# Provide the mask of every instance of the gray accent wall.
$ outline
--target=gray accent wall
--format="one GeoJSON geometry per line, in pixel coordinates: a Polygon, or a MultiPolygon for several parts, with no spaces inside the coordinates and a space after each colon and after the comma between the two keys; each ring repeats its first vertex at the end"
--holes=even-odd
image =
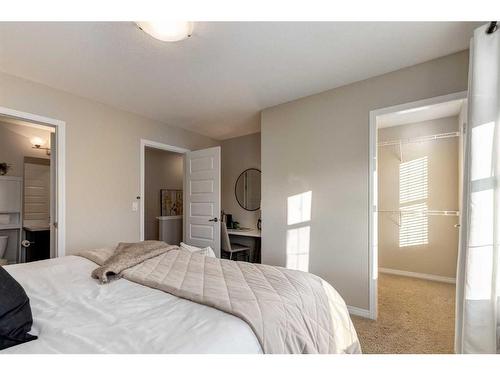
{"type": "Polygon", "coordinates": [[[300,99],[264,110],[261,117],[263,190],[262,195],[263,234],[262,251],[263,263],[284,266],[286,262],[287,216],[287,197],[307,191],[312,191],[309,251],[309,271],[325,279],[337,289],[349,305],[363,309],[369,309],[369,209],[368,205],[369,189],[369,112],[376,109],[467,90],[468,60],[468,51],[458,53],[300,99]]]}

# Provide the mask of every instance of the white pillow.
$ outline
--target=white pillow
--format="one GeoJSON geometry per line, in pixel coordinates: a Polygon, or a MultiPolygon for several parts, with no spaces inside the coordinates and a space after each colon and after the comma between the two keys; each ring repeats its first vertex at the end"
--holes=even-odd
{"type": "Polygon", "coordinates": [[[186,243],[181,242],[180,244],[180,248],[194,253],[198,253],[202,255],[215,258],[216,257],[214,252],[210,246],[203,248],[201,248],[185,244],[186,243]]]}

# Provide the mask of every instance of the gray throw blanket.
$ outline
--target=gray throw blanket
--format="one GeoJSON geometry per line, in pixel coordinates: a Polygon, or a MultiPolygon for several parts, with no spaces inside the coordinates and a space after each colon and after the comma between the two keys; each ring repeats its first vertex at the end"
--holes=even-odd
{"type": "Polygon", "coordinates": [[[93,271],[91,275],[94,278],[99,279],[101,283],[107,283],[109,277],[117,278],[121,277],[121,272],[142,262],[148,259],[155,257],[173,249],[177,249],[179,247],[169,245],[162,241],[154,241],[150,240],[137,243],[119,243],[113,254],[103,262],[101,266],[93,271]]]}
{"type": "Polygon", "coordinates": [[[208,257],[171,246],[162,254],[137,263],[136,260],[156,251],[138,244],[137,251],[145,253],[131,258],[120,250],[104,249],[87,251],[79,254],[103,266],[95,275],[100,275],[107,270],[120,273],[127,280],[167,292],[176,296],[215,308],[244,320],[253,330],[265,353],[361,353],[360,345],[345,304],[341,297],[330,285],[320,278],[309,273],[272,266],[233,261],[208,257]]]}

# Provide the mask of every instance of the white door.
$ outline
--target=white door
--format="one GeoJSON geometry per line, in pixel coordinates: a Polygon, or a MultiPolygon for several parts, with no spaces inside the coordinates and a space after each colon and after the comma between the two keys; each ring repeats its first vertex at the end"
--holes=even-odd
{"type": "Polygon", "coordinates": [[[51,137],[50,142],[51,153],[50,158],[50,208],[49,215],[50,237],[50,257],[54,259],[57,255],[57,194],[56,190],[57,186],[57,177],[56,173],[57,171],[56,164],[57,166],[56,141],[56,133],[51,133],[50,136],[51,137]]]}
{"type": "Polygon", "coordinates": [[[221,201],[220,182],[221,178],[220,165],[220,155],[221,151],[220,146],[186,153],[184,163],[184,242],[193,246],[204,247],[210,246],[214,251],[217,257],[220,257],[220,223],[221,201]]]}

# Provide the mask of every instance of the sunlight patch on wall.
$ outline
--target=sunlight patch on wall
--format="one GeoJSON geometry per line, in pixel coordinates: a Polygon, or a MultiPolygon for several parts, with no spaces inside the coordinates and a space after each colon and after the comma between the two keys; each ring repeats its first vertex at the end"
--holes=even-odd
{"type": "Polygon", "coordinates": [[[308,191],[303,193],[288,197],[287,212],[287,224],[292,225],[300,223],[311,220],[311,207],[312,191],[308,191]]]}
{"type": "Polygon", "coordinates": [[[308,272],[309,268],[310,227],[310,226],[301,227],[287,230],[287,247],[286,268],[294,269],[308,272]]]}
{"type": "Polygon", "coordinates": [[[310,238],[311,205],[312,201],[312,191],[309,191],[288,197],[287,202],[287,221],[288,227],[286,235],[286,267],[292,269],[308,272],[309,268],[310,238]]]}

